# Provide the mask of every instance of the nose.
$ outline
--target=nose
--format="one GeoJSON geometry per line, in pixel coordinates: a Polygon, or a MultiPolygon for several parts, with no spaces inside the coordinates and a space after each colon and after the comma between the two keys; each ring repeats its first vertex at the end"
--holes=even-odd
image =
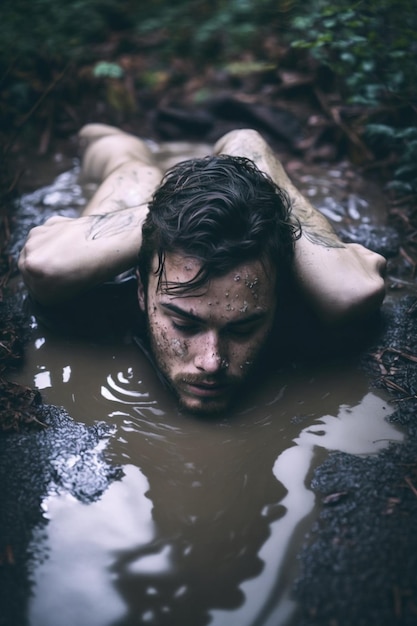
{"type": "Polygon", "coordinates": [[[226,361],[225,356],[222,352],[218,335],[216,332],[208,332],[200,338],[199,344],[196,347],[196,354],[194,360],[194,364],[197,369],[208,374],[216,374],[223,366],[226,361]]]}

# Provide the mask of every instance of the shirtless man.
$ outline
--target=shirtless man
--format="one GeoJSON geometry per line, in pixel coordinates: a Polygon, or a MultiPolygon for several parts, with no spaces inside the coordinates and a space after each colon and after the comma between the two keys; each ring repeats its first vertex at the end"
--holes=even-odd
{"type": "Polygon", "coordinates": [[[214,156],[180,164],[163,178],[150,150],[140,139],[103,125],[88,125],[81,130],[80,138],[85,147],[81,179],[98,182],[98,189],[79,218],[52,217],[43,225],[32,230],[20,255],[19,266],[29,290],[36,300],[45,305],[63,302],[137,265],[138,301],[146,320],[151,350],[156,363],[173,390],[183,409],[204,414],[221,411],[229,406],[250,374],[267,342],[286,292],[284,286],[290,282],[320,319],[332,325],[370,314],[381,304],[384,294],[384,258],[359,245],[342,243],[324,217],[310,205],[291,183],[277,158],[260,135],[252,130],[231,131],[214,145],[214,156]]]}

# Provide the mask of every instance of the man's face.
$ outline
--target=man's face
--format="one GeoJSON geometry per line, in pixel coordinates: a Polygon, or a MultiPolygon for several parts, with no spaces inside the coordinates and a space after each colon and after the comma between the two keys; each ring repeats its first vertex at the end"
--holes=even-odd
{"type": "MultiPolygon", "coordinates": [[[[158,288],[158,279],[152,270],[149,280],[148,293],[146,299],[139,279],[139,303],[147,318],[152,351],[158,366],[169,382],[178,398],[182,408],[194,413],[207,414],[221,411],[227,408],[246,379],[267,339],[274,320],[277,299],[275,275],[268,275],[260,261],[242,263],[222,277],[211,279],[208,284],[197,290],[178,295],[166,293],[165,284],[187,282],[196,275],[200,266],[197,259],[173,253],[165,258],[165,273],[158,288]]],[[[158,265],[155,258],[153,270],[158,265]]]]}

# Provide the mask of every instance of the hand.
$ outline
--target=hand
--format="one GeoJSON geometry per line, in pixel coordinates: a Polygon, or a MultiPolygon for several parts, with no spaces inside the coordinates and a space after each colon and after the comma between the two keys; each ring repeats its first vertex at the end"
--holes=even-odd
{"type": "Polygon", "coordinates": [[[382,303],[385,293],[385,285],[384,278],[386,267],[386,260],[380,255],[367,249],[360,244],[344,244],[340,247],[327,247],[310,242],[305,236],[296,242],[295,265],[296,278],[302,292],[306,297],[321,319],[327,322],[337,322],[368,315],[377,309],[382,303]]]}
{"type": "Polygon", "coordinates": [[[91,287],[112,277],[134,265],[141,241],[141,227],[147,209],[128,209],[115,213],[74,218],[56,216],[49,219],[43,225],[32,229],[19,257],[18,265],[27,286],[34,298],[44,304],[51,304],[68,299],[91,287]]]}
{"type": "Polygon", "coordinates": [[[302,226],[302,237],[295,242],[295,257],[294,261],[296,285],[320,318],[327,322],[336,322],[368,314],[377,309],[382,302],[385,292],[384,276],[386,263],[384,258],[358,244],[343,244],[337,236],[329,222],[294,186],[286,174],[279,160],[262,137],[256,131],[244,129],[229,132],[216,143],[215,152],[244,156],[252,159],[260,169],[269,175],[277,185],[286,190],[292,200],[293,214],[302,226]]]}

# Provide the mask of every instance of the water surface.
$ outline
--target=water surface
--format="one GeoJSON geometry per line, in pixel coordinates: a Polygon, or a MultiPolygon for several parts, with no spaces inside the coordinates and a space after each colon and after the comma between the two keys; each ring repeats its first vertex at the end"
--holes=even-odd
{"type": "MultiPolygon", "coordinates": [[[[285,626],[293,623],[296,608],[289,594],[297,572],[297,553],[320,508],[309,485],[313,470],[333,449],[361,455],[375,454],[391,441],[400,442],[403,434],[386,419],[394,412],[383,393],[375,390],[353,360],[343,359],[312,366],[288,363],[269,367],[260,386],[248,389],[240,407],[219,419],[197,419],[180,413],[147,359],[128,335],[121,340],[81,338],[50,331],[33,317],[32,333],[19,381],[40,388],[45,402],[64,407],[74,419],[90,425],[102,420],[111,425],[111,435],[101,443],[110,462],[123,466],[124,478],[111,484],[99,500],[85,505],[52,483],[41,504],[47,524],[33,531],[31,568],[33,588],[29,611],[30,626],[97,626],[149,624],[180,626],[285,626]]],[[[340,215],[343,220],[373,219],[367,200],[347,191],[340,181],[344,169],[300,175],[312,200],[319,197],[329,217],[340,215]]],[[[54,184],[22,199],[28,210],[46,215],[54,211],[76,215],[84,200],[76,181],[76,168],[58,178],[54,184]]]]}
{"type": "Polygon", "coordinates": [[[295,556],[316,512],[314,493],[308,487],[312,471],[330,449],[356,454],[373,454],[392,441],[401,441],[402,435],[385,419],[394,411],[382,394],[370,390],[365,376],[352,363],[333,363],[321,368],[298,367],[278,368],[268,374],[260,386],[248,392],[244,406],[220,419],[197,419],[179,413],[169,393],[162,386],[154,370],[137,345],[69,339],[35,326],[21,379],[40,388],[46,402],[64,406],[73,418],[89,425],[104,419],[113,429],[105,447],[108,459],[123,466],[125,478],[112,484],[98,502],[85,505],[51,485],[42,505],[49,524],[35,535],[33,569],[34,595],[30,605],[30,623],[34,626],[137,624],[228,625],[289,624],[294,606],[288,595],[297,570],[295,556]]]}

